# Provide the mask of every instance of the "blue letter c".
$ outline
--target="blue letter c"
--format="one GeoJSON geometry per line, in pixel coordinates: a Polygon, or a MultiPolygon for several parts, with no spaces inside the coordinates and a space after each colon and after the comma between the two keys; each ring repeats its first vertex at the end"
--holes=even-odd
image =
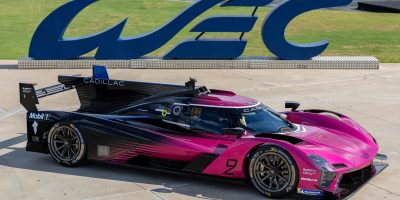
{"type": "Polygon", "coordinates": [[[288,42],[285,38],[285,30],[290,21],[294,19],[297,16],[305,12],[321,8],[333,7],[346,5],[352,2],[352,0],[287,0],[274,9],[265,19],[262,29],[262,38],[267,48],[274,54],[281,59],[292,60],[302,60],[309,59],[320,54],[325,50],[329,43],[325,40],[319,42],[308,44],[297,44],[288,42]]]}

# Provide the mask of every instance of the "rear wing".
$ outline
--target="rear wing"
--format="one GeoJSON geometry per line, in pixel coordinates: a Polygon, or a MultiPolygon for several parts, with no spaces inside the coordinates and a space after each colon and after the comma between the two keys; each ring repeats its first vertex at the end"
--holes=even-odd
{"type": "Polygon", "coordinates": [[[210,91],[205,87],[196,87],[195,85],[196,79],[191,79],[183,85],[177,85],[156,83],[116,80],[110,79],[105,66],[93,66],[93,77],[69,76],[59,76],[58,81],[62,84],[59,84],[36,90],[35,91],[34,84],[24,83],[20,83],[19,87],[20,91],[20,102],[26,110],[31,112],[38,110],[36,106],[39,102],[38,99],[44,97],[73,89],[76,89],[79,99],[81,105],[79,111],[93,113],[110,113],[117,110],[123,109],[129,106],[145,102],[156,98],[175,95],[178,96],[183,96],[204,94],[210,91]]]}
{"type": "Polygon", "coordinates": [[[55,94],[69,90],[74,89],[73,85],[68,87],[63,84],[59,84],[35,90],[34,85],[36,84],[28,83],[20,83],[19,85],[20,97],[20,102],[25,109],[29,112],[39,111],[38,110],[36,106],[39,102],[38,99],[41,98],[51,95],[55,94]]]}

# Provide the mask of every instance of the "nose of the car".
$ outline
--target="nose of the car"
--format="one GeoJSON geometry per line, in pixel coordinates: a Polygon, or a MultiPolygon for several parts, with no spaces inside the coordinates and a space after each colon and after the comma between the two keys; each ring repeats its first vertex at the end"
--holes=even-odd
{"type": "Polygon", "coordinates": [[[378,150],[377,145],[372,145],[348,134],[335,130],[329,130],[317,127],[305,126],[301,128],[305,130],[301,133],[293,133],[290,135],[295,136],[307,142],[305,143],[307,144],[301,145],[303,149],[309,153],[315,154],[325,158],[332,163],[342,163],[348,166],[358,166],[367,164],[371,162],[378,150]]]}

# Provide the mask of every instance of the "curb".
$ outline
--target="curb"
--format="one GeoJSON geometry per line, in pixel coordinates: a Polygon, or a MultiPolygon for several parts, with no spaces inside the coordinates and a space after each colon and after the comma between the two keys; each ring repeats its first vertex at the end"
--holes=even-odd
{"type": "Polygon", "coordinates": [[[0,60],[0,69],[18,69],[18,61],[16,60],[0,60]]]}

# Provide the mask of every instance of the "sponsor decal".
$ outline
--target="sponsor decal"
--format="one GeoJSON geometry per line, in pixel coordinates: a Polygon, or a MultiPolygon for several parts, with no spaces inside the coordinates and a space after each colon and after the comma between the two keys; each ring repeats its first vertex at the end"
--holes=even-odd
{"type": "Polygon", "coordinates": [[[363,152],[361,156],[363,158],[368,159],[369,158],[369,154],[365,152],[363,152]]]}
{"type": "Polygon", "coordinates": [[[97,145],[97,156],[100,157],[109,157],[110,155],[110,150],[109,146],[99,145],[97,145]]]}
{"type": "Polygon", "coordinates": [[[310,178],[306,177],[308,178],[304,177],[301,177],[300,180],[310,182],[318,182],[318,180],[314,178],[310,178]]]}
{"type": "Polygon", "coordinates": [[[34,121],[32,125],[34,131],[34,135],[38,134],[37,133],[38,124],[37,121],[34,121]]]}
{"type": "Polygon", "coordinates": [[[167,116],[168,113],[166,109],[164,109],[161,111],[161,115],[164,117],[167,116]]]}
{"type": "Polygon", "coordinates": [[[29,87],[22,87],[22,92],[26,94],[32,93],[33,88],[29,87]]]}
{"type": "Polygon", "coordinates": [[[202,109],[200,108],[194,107],[193,109],[192,107],[192,112],[191,113],[192,117],[200,117],[202,109]]]}
{"type": "Polygon", "coordinates": [[[90,78],[86,77],[88,78],[84,78],[84,82],[85,84],[89,84],[92,83],[90,84],[102,85],[115,86],[113,85],[120,86],[124,86],[124,81],[116,80],[97,79],[90,78]]]}
{"type": "Polygon", "coordinates": [[[28,118],[30,119],[41,120],[49,120],[51,116],[50,114],[44,113],[36,113],[32,112],[30,113],[28,118]]]}
{"type": "Polygon", "coordinates": [[[175,106],[173,109],[173,113],[175,116],[179,116],[182,110],[182,107],[180,106],[175,106]]]}
{"type": "Polygon", "coordinates": [[[32,141],[35,142],[40,142],[40,138],[37,136],[32,136],[32,141]]]}
{"type": "Polygon", "coordinates": [[[297,192],[300,194],[315,196],[321,196],[323,195],[323,191],[321,190],[310,190],[306,189],[298,188],[297,192]]]}
{"type": "Polygon", "coordinates": [[[253,112],[259,110],[265,109],[265,107],[261,106],[258,106],[254,107],[243,109],[243,112],[246,113],[253,112]]]}
{"type": "Polygon", "coordinates": [[[305,175],[314,175],[318,172],[316,171],[318,170],[312,169],[303,168],[302,173],[305,175]]]}
{"type": "Polygon", "coordinates": [[[323,140],[327,138],[326,137],[325,135],[321,133],[322,134],[317,135],[317,139],[319,140],[323,140]]]}

